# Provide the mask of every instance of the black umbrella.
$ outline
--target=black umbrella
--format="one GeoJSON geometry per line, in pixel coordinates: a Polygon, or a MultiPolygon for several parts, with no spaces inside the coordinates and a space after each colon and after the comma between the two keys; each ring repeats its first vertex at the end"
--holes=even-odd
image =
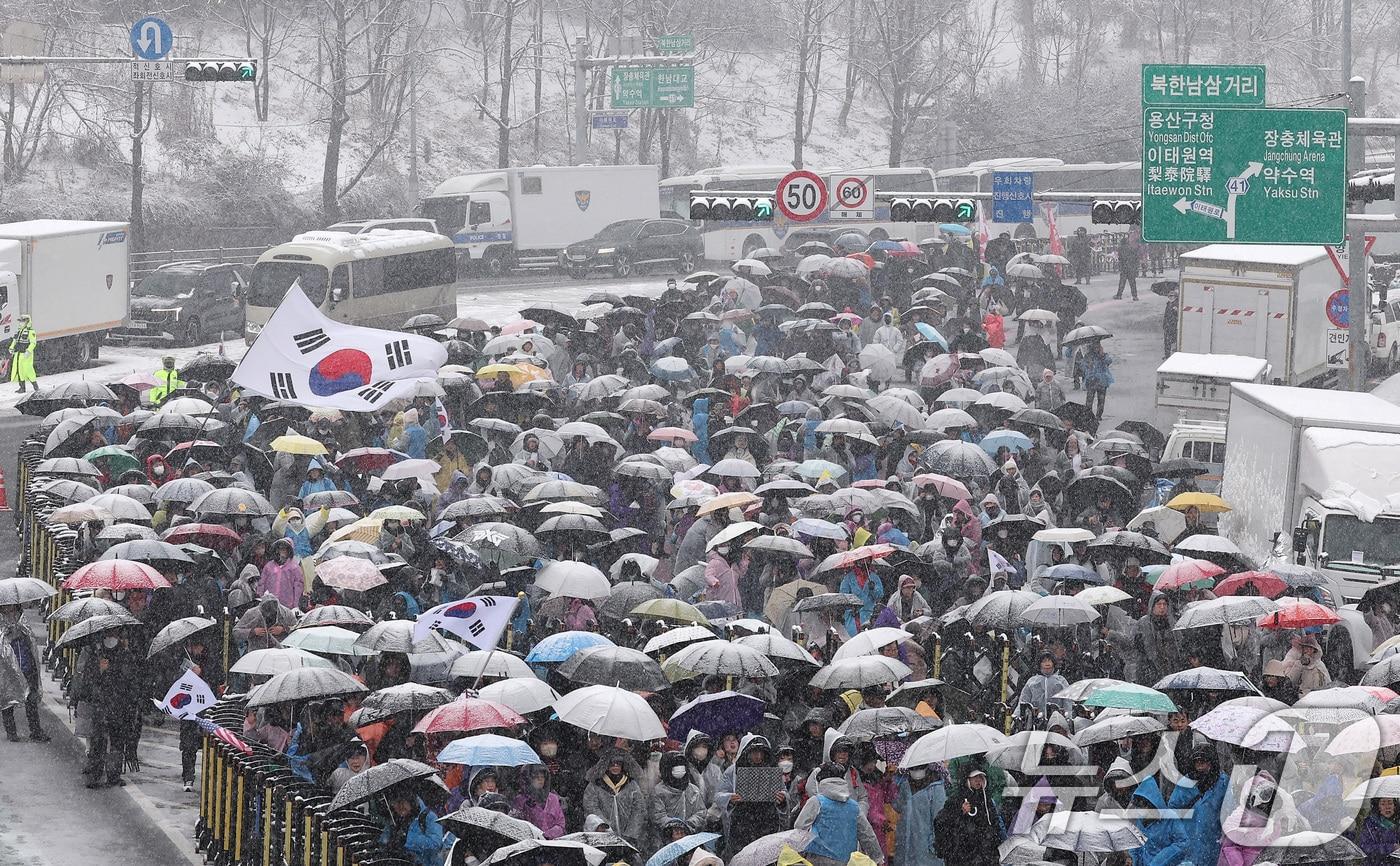
{"type": "Polygon", "coordinates": [[[1067,400],[1054,410],[1053,414],[1060,418],[1072,421],[1077,429],[1093,431],[1097,428],[1099,422],[1097,416],[1083,404],[1067,400]]]}
{"type": "Polygon", "coordinates": [[[614,586],[609,597],[602,602],[598,612],[603,617],[619,621],[628,618],[632,610],[646,601],[662,597],[664,593],[647,580],[625,582],[614,586]]]}
{"type": "Polygon", "coordinates": [[[1152,471],[1154,477],[1173,479],[1179,479],[1199,476],[1211,472],[1210,467],[1198,461],[1186,458],[1172,458],[1155,465],[1152,471]]]}
{"type": "Polygon", "coordinates": [[[1006,533],[1006,540],[1012,550],[1024,551],[1035,533],[1045,528],[1045,522],[1022,514],[1003,514],[992,521],[983,529],[984,537],[1000,540],[1002,531],[1006,533]]]}
{"type": "Polygon", "coordinates": [[[586,649],[575,654],[558,666],[558,673],[576,683],[598,685],[615,686],[632,691],[658,692],[670,688],[670,684],[656,661],[641,651],[625,647],[600,646],[586,649]]]}
{"type": "Polygon", "coordinates": [[[585,306],[602,303],[608,304],[614,307],[621,307],[626,305],[621,296],[608,292],[598,291],[590,294],[582,301],[585,306]]]}
{"type": "Polygon", "coordinates": [[[859,608],[864,604],[859,597],[848,593],[825,593],[817,595],[809,596],[798,601],[792,612],[800,613],[816,611],[855,608],[859,608]]]}
{"type": "Polygon", "coordinates": [[[1258,856],[1258,861],[1273,863],[1279,866],[1296,866],[1300,864],[1325,863],[1339,863],[1365,860],[1367,854],[1351,840],[1339,834],[1310,831],[1304,831],[1277,838],[1273,846],[1265,848],[1258,856]]]}
{"type": "Polygon", "coordinates": [[[1121,422],[1116,429],[1135,435],[1143,444],[1150,454],[1161,456],[1166,444],[1166,436],[1154,426],[1144,421],[1132,420],[1121,422]]]}
{"type": "Polygon", "coordinates": [[[1083,473],[1087,476],[1105,476],[1113,479],[1131,490],[1138,486],[1140,482],[1136,474],[1131,469],[1110,464],[1091,467],[1083,473]]]}
{"type": "Polygon", "coordinates": [[[1052,430],[1061,429],[1061,419],[1053,413],[1039,408],[1029,407],[1012,413],[1009,420],[1015,424],[1052,430]]]}
{"type": "Polygon", "coordinates": [[[1162,280],[1151,283],[1150,291],[1154,294],[1164,297],[1168,297],[1179,290],[1179,284],[1177,280],[1162,280]]]}
{"type": "Polygon", "coordinates": [[[520,311],[522,318],[529,319],[539,323],[570,331],[578,329],[580,323],[575,317],[551,307],[530,307],[520,311]]]}
{"type": "Polygon", "coordinates": [[[395,758],[350,777],[336,794],[330,805],[330,811],[356,806],[404,782],[427,781],[430,791],[433,784],[445,795],[450,795],[450,791],[437,775],[437,770],[428,764],[404,758],[395,758]]]}
{"type": "Polygon", "coordinates": [[[1120,481],[1107,475],[1082,475],[1069,483],[1064,490],[1069,502],[1071,511],[1076,513],[1089,505],[1094,504],[1102,497],[1108,497],[1118,504],[1130,504],[1132,500],[1132,491],[1120,481]]]}
{"type": "Polygon", "coordinates": [[[474,806],[466,806],[439,819],[444,827],[461,838],[466,849],[481,857],[487,856],[491,852],[525,840],[544,839],[543,833],[536,827],[528,822],[491,809],[474,806]]]}
{"type": "Polygon", "coordinates": [[[474,464],[481,462],[489,452],[490,447],[485,438],[474,432],[463,429],[454,429],[450,435],[451,439],[461,453],[466,457],[468,461],[474,464]]]}
{"type": "Polygon", "coordinates": [[[448,690],[413,682],[409,682],[380,689],[367,695],[362,702],[358,722],[361,726],[384,720],[400,713],[420,714],[451,701],[454,697],[448,690]]]}
{"type": "Polygon", "coordinates": [[[1091,553],[1107,559],[1118,558],[1135,557],[1143,564],[1164,564],[1171,561],[1171,553],[1161,542],[1142,533],[1124,530],[1114,530],[1100,535],[1088,543],[1091,553]]]}
{"type": "Polygon", "coordinates": [[[237,366],[236,362],[225,357],[204,353],[199,353],[180,370],[179,374],[182,379],[191,382],[219,382],[227,380],[237,366]]]}

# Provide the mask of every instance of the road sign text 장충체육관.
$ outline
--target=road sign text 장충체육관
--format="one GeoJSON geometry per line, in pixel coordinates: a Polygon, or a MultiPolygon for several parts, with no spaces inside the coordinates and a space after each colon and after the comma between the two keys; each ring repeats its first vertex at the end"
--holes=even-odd
{"type": "Polygon", "coordinates": [[[694,108],[694,68],[690,66],[658,67],[639,67],[619,66],[612,69],[610,107],[614,109],[655,108],[694,108]]]}
{"type": "Polygon", "coordinates": [[[1030,172],[997,172],[992,173],[992,221],[999,223],[1023,223],[1032,222],[1034,218],[1034,174],[1030,172]]]}
{"type": "Polygon", "coordinates": [[[1142,208],[1142,237],[1148,242],[1204,243],[1226,241],[1241,243],[1336,244],[1345,236],[1346,198],[1346,112],[1334,109],[1175,108],[1149,107],[1143,109],[1142,208]]]}
{"type": "Polygon", "coordinates": [[[1263,107],[1265,100],[1265,66],[1251,65],[1143,64],[1142,69],[1142,105],[1263,107]]]}

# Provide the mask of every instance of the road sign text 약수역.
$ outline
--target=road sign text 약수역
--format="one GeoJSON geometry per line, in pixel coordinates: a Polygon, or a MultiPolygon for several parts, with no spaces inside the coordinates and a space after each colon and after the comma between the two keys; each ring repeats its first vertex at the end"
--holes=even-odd
{"type": "Polygon", "coordinates": [[[1344,238],[1346,210],[1346,112],[1332,109],[1251,109],[1202,107],[1198,108],[1145,108],[1143,115],[1143,159],[1142,236],[1149,242],[1201,243],[1218,242],[1292,244],[1335,244],[1344,238]]]}
{"type": "Polygon", "coordinates": [[[1142,69],[1142,105],[1166,105],[1262,107],[1265,101],[1265,66],[1248,65],[1143,64],[1142,69]]]}
{"type": "Polygon", "coordinates": [[[694,108],[694,68],[690,66],[658,67],[635,67],[619,66],[612,69],[610,108],[616,109],[655,108],[694,108]]]}
{"type": "Polygon", "coordinates": [[[1034,188],[1034,174],[1030,172],[992,172],[992,221],[998,223],[1025,223],[1032,222],[1034,218],[1033,192],[1034,188]]]}

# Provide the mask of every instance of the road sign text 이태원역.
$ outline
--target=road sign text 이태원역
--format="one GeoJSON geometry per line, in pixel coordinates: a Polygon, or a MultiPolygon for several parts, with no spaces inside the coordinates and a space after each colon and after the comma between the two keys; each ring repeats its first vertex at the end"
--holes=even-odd
{"type": "Polygon", "coordinates": [[[998,223],[1025,223],[1032,222],[1034,218],[1034,174],[1030,172],[992,172],[992,221],[998,223]]]}
{"type": "Polygon", "coordinates": [[[789,173],[780,180],[775,193],[776,204],[782,214],[794,222],[805,222],[813,220],[820,216],[827,208],[828,192],[825,183],[819,175],[806,170],[797,170],[789,173]]]}
{"type": "Polygon", "coordinates": [[[619,66],[612,69],[610,104],[612,109],[657,108],[694,108],[694,68],[690,66],[633,67],[619,66]]]}
{"type": "Polygon", "coordinates": [[[1252,65],[1212,65],[1144,64],[1142,68],[1142,105],[1263,107],[1265,99],[1265,67],[1252,65]]]}
{"type": "Polygon", "coordinates": [[[1345,235],[1346,201],[1346,112],[1332,109],[1146,108],[1143,113],[1143,159],[1142,236],[1149,242],[1204,243],[1226,241],[1241,243],[1338,244],[1345,235]]]}

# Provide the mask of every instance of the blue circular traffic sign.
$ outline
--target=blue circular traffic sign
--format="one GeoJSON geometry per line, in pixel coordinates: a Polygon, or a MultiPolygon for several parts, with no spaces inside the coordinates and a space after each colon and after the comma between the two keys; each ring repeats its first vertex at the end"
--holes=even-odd
{"type": "Polygon", "coordinates": [[[1345,329],[1349,327],[1349,290],[1341,289],[1332,293],[1328,298],[1326,304],[1326,314],[1328,319],[1334,327],[1345,329]]]}
{"type": "Polygon", "coordinates": [[[133,23],[129,36],[132,53],[138,59],[149,61],[163,60],[173,48],[173,33],[167,22],[160,17],[148,16],[133,23]]]}

